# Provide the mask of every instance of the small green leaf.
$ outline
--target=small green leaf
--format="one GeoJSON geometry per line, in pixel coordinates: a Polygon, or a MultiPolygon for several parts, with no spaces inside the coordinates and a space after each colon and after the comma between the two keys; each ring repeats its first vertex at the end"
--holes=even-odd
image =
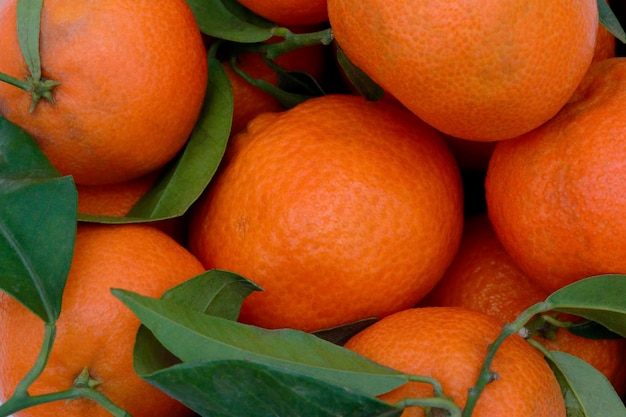
{"type": "Polygon", "coordinates": [[[342,346],[353,336],[378,321],[376,318],[371,318],[358,321],[344,325],[328,329],[320,330],[313,333],[314,335],[335,344],[342,346]]]}
{"type": "Polygon", "coordinates": [[[408,381],[408,376],[389,368],[381,366],[355,353],[340,347],[307,333],[289,329],[275,330],[268,330],[209,315],[163,300],[158,300],[119,289],[112,289],[113,294],[135,313],[143,324],[150,329],[164,346],[184,362],[192,362],[206,360],[246,360],[267,365],[275,365],[356,390],[369,395],[379,395],[395,388],[408,381]]]}
{"type": "Polygon", "coordinates": [[[582,337],[599,340],[600,339],[618,339],[623,337],[611,331],[605,327],[595,322],[586,320],[581,323],[577,323],[567,328],[571,333],[576,335],[582,337]]]}
{"type": "Polygon", "coordinates": [[[568,417],[626,417],[626,408],[611,384],[602,373],[586,362],[572,355],[557,351],[551,351],[546,357],[561,386],[566,406],[568,417]]]}
{"type": "Polygon", "coordinates": [[[253,14],[239,4],[234,0],[186,0],[192,10],[201,31],[207,35],[215,38],[245,43],[262,42],[273,36],[273,29],[276,25],[253,14]]]}
{"type": "Polygon", "coordinates": [[[188,142],[183,151],[169,166],[166,171],[153,186],[135,205],[125,217],[120,217],[79,214],[79,220],[83,221],[103,223],[133,223],[160,220],[182,216],[204,191],[216,172],[223,156],[229,139],[234,104],[230,84],[222,66],[217,60],[209,59],[209,82],[203,106],[199,118],[188,142]]]}
{"type": "Polygon", "coordinates": [[[178,365],[145,377],[149,382],[203,416],[220,417],[265,417],[269,416],[346,417],[358,417],[399,416],[403,410],[356,391],[302,374],[286,368],[243,360],[207,360],[178,365]]]}
{"type": "Polygon", "coordinates": [[[262,291],[259,286],[239,275],[228,271],[213,269],[188,280],[169,290],[162,295],[161,299],[179,304],[203,313],[234,321],[238,319],[241,306],[246,297],[255,291],[262,291]]]}
{"type": "Polygon", "coordinates": [[[20,47],[31,76],[35,81],[39,81],[41,78],[40,41],[41,13],[43,5],[43,0],[18,0],[16,9],[17,21],[17,31],[20,47]]]}
{"type": "Polygon", "coordinates": [[[49,324],[54,322],[60,314],[62,295],[72,259],[76,227],[77,194],[72,177],[61,177],[41,152],[36,144],[26,132],[0,117],[0,266],[0,287],[49,324]]]}
{"type": "Polygon", "coordinates": [[[576,315],[596,322],[619,335],[626,337],[626,280],[626,275],[606,274],[583,279],[558,290],[550,295],[546,300],[551,310],[559,311],[576,315]]]}
{"type": "Polygon", "coordinates": [[[359,68],[353,64],[345,54],[339,45],[337,44],[336,54],[337,60],[348,79],[361,95],[365,97],[366,99],[374,101],[382,98],[384,94],[384,90],[377,84],[364,72],[359,68]]]}
{"type": "Polygon", "coordinates": [[[606,0],[597,0],[598,9],[599,15],[599,19],[600,23],[620,41],[623,43],[626,43],[626,33],[615,15],[606,0]]]}

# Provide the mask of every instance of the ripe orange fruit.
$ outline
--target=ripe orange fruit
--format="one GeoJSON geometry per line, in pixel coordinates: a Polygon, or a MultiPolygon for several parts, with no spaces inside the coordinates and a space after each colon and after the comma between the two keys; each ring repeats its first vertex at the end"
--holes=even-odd
{"type": "Polygon", "coordinates": [[[518,265],[528,276],[549,292],[588,276],[606,273],[626,273],[626,224],[623,220],[623,214],[626,210],[626,196],[624,189],[626,182],[626,145],[626,119],[623,114],[623,104],[626,99],[626,58],[612,58],[595,63],[577,91],[559,114],[542,126],[518,138],[498,143],[491,158],[486,179],[486,197],[490,219],[502,244],[518,265]]]}
{"type": "MultiPolygon", "coordinates": [[[[131,209],[152,186],[158,178],[159,172],[152,172],[148,174],[138,178],[120,183],[93,185],[76,184],[78,195],[78,209],[79,213],[98,215],[121,217],[126,216],[131,209]]],[[[167,233],[180,243],[186,243],[186,229],[184,217],[178,217],[147,223],[167,233]]]]}
{"type": "Polygon", "coordinates": [[[300,0],[279,0],[275,1],[253,0],[238,0],[238,2],[257,14],[271,21],[284,25],[305,25],[322,23],[328,20],[326,0],[310,0],[306,1],[300,0]]]}
{"type": "Polygon", "coordinates": [[[234,271],[258,283],[265,291],[247,296],[241,311],[241,321],[269,328],[289,327],[312,331],[375,316],[381,317],[414,305],[431,289],[442,275],[457,250],[462,230],[463,214],[460,174],[454,158],[437,132],[403,109],[383,102],[371,102],[354,95],[329,95],[309,100],[285,112],[262,114],[249,123],[247,131],[236,136],[227,151],[223,167],[190,215],[189,248],[208,267],[234,271]]]}
{"type": "MultiPolygon", "coordinates": [[[[495,340],[501,330],[501,324],[492,317],[472,309],[449,307],[412,308],[389,316],[356,334],[346,343],[345,347],[386,366],[411,374],[434,377],[441,383],[445,394],[451,397],[459,407],[464,407],[467,399],[468,389],[475,384],[487,351],[488,344],[495,340]]],[[[497,374],[497,379],[488,384],[480,397],[472,414],[473,417],[558,417],[566,415],[562,394],[556,378],[540,353],[528,344],[517,334],[506,339],[495,355],[491,370],[497,374]]],[[[425,383],[411,382],[379,397],[390,403],[395,403],[403,399],[431,397],[433,393],[432,386],[425,383]]],[[[421,408],[411,407],[404,410],[403,417],[421,417],[425,415],[421,408]]]]}
{"type": "Polygon", "coordinates": [[[506,1],[451,1],[443,7],[440,2],[426,1],[395,2],[389,1],[328,0],[329,19],[337,41],[349,58],[375,81],[424,121],[445,133],[459,138],[483,141],[494,141],[515,137],[540,125],[555,115],[573,93],[591,63],[596,42],[598,15],[596,0],[548,0],[530,3],[526,0],[506,1]]]}
{"type": "MultiPolygon", "coordinates": [[[[443,277],[432,292],[419,304],[423,306],[464,307],[483,312],[505,323],[514,321],[521,312],[535,303],[545,300],[549,294],[526,276],[518,267],[502,246],[496,235],[486,214],[469,217],[465,222],[463,240],[455,258],[443,277]]],[[[606,376],[618,392],[626,393],[626,339],[603,339],[595,340],[578,336],[565,329],[546,326],[534,334],[533,338],[551,350],[557,350],[569,353],[587,361],[606,376]]],[[[563,320],[575,319],[573,316],[563,320]]]]}
{"type": "MultiPolygon", "coordinates": [[[[285,110],[282,104],[271,95],[252,85],[234,71],[228,62],[224,67],[232,88],[234,105],[233,119],[231,129],[232,134],[237,133],[244,129],[248,122],[257,115],[266,112],[273,112],[285,110]]],[[[319,81],[323,78],[326,54],[323,45],[317,45],[298,49],[284,54],[277,58],[276,62],[288,71],[298,71],[307,73],[319,81]]],[[[268,67],[258,53],[241,53],[237,58],[237,67],[253,78],[263,80],[275,86],[279,84],[277,73],[268,67]]]]}
{"type": "MultiPolygon", "coordinates": [[[[62,174],[73,175],[77,183],[96,184],[122,182],[151,172],[165,164],[183,147],[198,117],[207,82],[207,62],[205,48],[193,14],[184,0],[95,3],[83,0],[68,3],[56,0],[49,0],[43,7],[41,27],[41,60],[43,77],[62,83],[52,91],[56,104],[41,99],[33,112],[28,113],[32,95],[6,83],[0,83],[0,113],[30,133],[53,164],[62,174]]],[[[15,0],[0,3],[0,71],[21,79],[28,73],[18,43],[16,25],[15,0]]]]}
{"type": "Polygon", "coordinates": [[[599,61],[605,59],[612,58],[616,56],[616,39],[614,35],[606,29],[603,25],[599,25],[598,30],[595,50],[594,53],[593,61],[599,61]]]}
{"type": "MultiPolygon", "coordinates": [[[[194,415],[189,410],[137,376],[133,369],[133,348],[139,320],[109,292],[112,287],[128,289],[149,296],[158,297],[166,290],[204,271],[199,261],[185,249],[165,234],[152,227],[142,225],[98,226],[80,224],[78,230],[74,257],[64,292],[62,312],[57,322],[57,335],[45,370],[28,391],[33,395],[63,390],[71,387],[75,379],[86,366],[91,377],[101,382],[96,388],[135,417],[176,416],[194,415]]],[[[0,401],[5,401],[12,393],[17,384],[34,364],[43,340],[43,324],[39,318],[5,293],[0,293],[0,401]]],[[[109,416],[108,412],[95,402],[85,399],[76,399],[68,402],[58,401],[38,406],[16,413],[16,417],[109,416]]]]}

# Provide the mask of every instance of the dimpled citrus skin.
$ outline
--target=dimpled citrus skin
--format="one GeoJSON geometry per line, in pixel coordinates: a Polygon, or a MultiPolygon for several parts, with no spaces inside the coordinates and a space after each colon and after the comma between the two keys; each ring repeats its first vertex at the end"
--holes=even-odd
{"type": "MultiPolygon", "coordinates": [[[[123,288],[146,296],[157,297],[170,288],[204,271],[200,262],[184,248],[167,235],[153,227],[145,225],[93,225],[79,224],[71,268],[64,291],[61,314],[56,323],[56,337],[45,369],[29,389],[31,396],[68,389],[82,370],[87,367],[91,377],[100,382],[96,389],[134,417],[177,417],[192,416],[192,412],[139,377],[133,369],[133,348],[140,323],[138,318],[110,292],[111,288],[123,288]]],[[[13,392],[18,383],[34,364],[43,342],[43,321],[4,292],[0,292],[0,401],[4,402],[13,392]]],[[[96,402],[86,399],[75,399],[70,401],[57,401],[33,407],[13,414],[17,417],[43,417],[74,416],[110,417],[110,413],[96,402]]]]}
{"type": "MultiPolygon", "coordinates": [[[[451,397],[459,407],[464,407],[469,388],[474,386],[487,351],[487,345],[495,340],[501,329],[501,324],[493,318],[477,311],[460,307],[430,307],[404,310],[381,320],[354,336],[346,343],[345,347],[386,366],[411,374],[435,377],[441,384],[445,394],[451,397]]],[[[506,339],[497,352],[490,369],[498,375],[497,379],[486,386],[473,411],[472,417],[566,417],[565,407],[559,384],[542,355],[516,334],[506,339]]],[[[379,397],[392,404],[406,398],[419,398],[433,396],[432,385],[411,382],[379,397]]],[[[405,410],[401,417],[424,417],[424,411],[416,406],[405,410]]]]}
{"type": "MultiPolygon", "coordinates": [[[[185,0],[166,0],[158,2],[147,0],[129,2],[117,0],[104,2],[47,0],[43,6],[41,25],[41,55],[42,77],[62,83],[52,90],[56,104],[41,99],[33,112],[28,113],[32,95],[6,83],[0,83],[0,114],[29,132],[52,163],[64,175],[72,175],[77,183],[96,184],[123,182],[146,174],[164,165],[183,147],[197,120],[207,85],[207,66],[206,51],[193,14],[185,0]]],[[[16,24],[15,0],[0,2],[0,72],[22,79],[29,73],[18,44],[16,24]]]]}
{"type": "MultiPolygon", "coordinates": [[[[463,240],[455,258],[443,277],[436,286],[420,304],[420,306],[456,306],[470,308],[487,314],[505,323],[514,321],[519,314],[529,307],[546,299],[550,294],[528,277],[521,271],[499,241],[485,213],[466,218],[463,240]]],[[[626,392],[626,339],[592,339],[578,336],[564,328],[548,328],[535,333],[534,338],[549,349],[567,352],[586,361],[604,374],[620,395],[626,392]]],[[[565,317],[558,316],[563,321],[577,320],[575,316],[565,317]]]]}
{"type": "Polygon", "coordinates": [[[380,102],[369,102],[361,97],[348,95],[330,95],[308,101],[286,112],[260,115],[250,123],[247,131],[235,137],[227,153],[222,170],[195,208],[190,220],[189,247],[208,268],[230,269],[256,282],[266,291],[250,295],[242,305],[241,321],[271,328],[290,327],[310,331],[326,328],[373,316],[383,316],[413,305],[431,289],[442,275],[457,249],[462,231],[462,194],[458,165],[438,133],[401,108],[380,102]]]}
{"type": "Polygon", "coordinates": [[[495,141],[518,136],[538,126],[555,115],[566,102],[584,75],[591,62],[595,49],[598,18],[596,0],[545,0],[539,1],[461,0],[447,1],[444,6],[439,2],[424,0],[402,2],[381,0],[328,0],[328,11],[335,38],[350,60],[421,119],[443,132],[459,138],[483,141],[495,141]]]}
{"type": "Polygon", "coordinates": [[[533,280],[549,292],[591,275],[610,273],[626,273],[626,224],[623,220],[626,209],[626,145],[626,118],[623,111],[623,103],[626,98],[626,58],[612,58],[595,63],[568,104],[549,122],[523,136],[497,144],[490,161],[485,184],[489,216],[500,241],[519,267],[533,280]]]}

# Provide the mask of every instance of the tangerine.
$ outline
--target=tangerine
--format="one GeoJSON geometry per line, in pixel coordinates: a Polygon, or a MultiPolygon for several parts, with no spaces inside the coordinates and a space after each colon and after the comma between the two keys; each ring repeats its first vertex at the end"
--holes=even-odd
{"type": "MultiPolygon", "coordinates": [[[[91,377],[100,383],[95,389],[100,391],[115,403],[135,417],[176,416],[190,416],[194,413],[138,376],[133,369],[133,346],[140,323],[136,316],[109,292],[112,287],[118,287],[157,297],[170,288],[204,271],[200,262],[184,248],[163,232],[145,225],[95,225],[79,224],[73,260],[63,295],[61,314],[56,323],[57,332],[49,358],[43,373],[29,388],[29,394],[34,395],[60,391],[71,388],[74,380],[86,366],[91,377]]],[[[5,293],[0,291],[0,401],[5,401],[13,392],[16,386],[34,364],[43,343],[43,322],[29,310],[5,293]]],[[[69,402],[58,401],[35,406],[15,413],[15,417],[110,416],[109,412],[91,399],[75,399],[69,402]]]]}
{"type": "MultiPolygon", "coordinates": [[[[439,283],[419,305],[424,306],[464,307],[483,312],[499,320],[504,324],[512,322],[527,308],[546,299],[549,294],[526,276],[518,267],[502,246],[496,235],[486,214],[472,216],[466,220],[462,242],[455,258],[439,283]]],[[[626,339],[592,339],[579,336],[562,327],[557,328],[544,321],[543,325],[533,332],[533,338],[548,349],[566,352],[578,357],[589,363],[605,375],[619,393],[626,393],[626,339]]],[[[564,318],[558,317],[563,320],[577,320],[573,316],[564,318]]]]}
{"type": "MultiPolygon", "coordinates": [[[[358,333],[346,343],[345,347],[381,364],[409,374],[433,377],[440,382],[446,395],[452,398],[459,407],[465,407],[469,389],[475,385],[490,343],[495,340],[501,329],[500,322],[484,313],[461,307],[424,307],[405,310],[386,317],[358,333]]],[[[506,339],[496,353],[491,368],[497,377],[487,385],[478,400],[472,414],[473,417],[564,417],[566,413],[559,383],[541,354],[518,335],[513,335],[506,339]]],[[[410,382],[381,396],[381,399],[393,404],[407,398],[433,397],[433,389],[430,384],[419,382],[410,382]]],[[[402,417],[423,417],[426,413],[419,407],[409,407],[403,412],[402,417]]]]}
{"type": "Polygon", "coordinates": [[[567,101],[581,81],[593,58],[598,28],[597,0],[549,0],[530,2],[524,0],[506,1],[447,1],[444,6],[439,2],[428,1],[328,0],[329,20],[337,41],[350,60],[421,119],[446,134],[460,138],[481,141],[495,141],[515,137],[535,128],[554,116],[567,101]]]}
{"type": "Polygon", "coordinates": [[[488,212],[496,234],[504,247],[522,271],[547,291],[551,292],[585,277],[608,273],[626,273],[626,223],[622,220],[626,205],[626,145],[626,120],[622,108],[626,95],[626,58],[611,58],[594,63],[577,91],[565,107],[552,119],[540,127],[520,137],[497,144],[490,160],[485,183],[488,212]]]}
{"type": "MultiPolygon", "coordinates": [[[[51,0],[44,3],[41,17],[40,52],[43,78],[62,83],[52,90],[55,104],[41,99],[30,113],[31,94],[6,83],[0,83],[0,113],[9,120],[25,129],[33,137],[54,166],[64,175],[73,175],[76,183],[95,184],[123,182],[154,171],[170,160],[184,145],[196,122],[205,94],[207,79],[207,61],[205,48],[195,18],[185,0],[146,1],[111,1],[104,3],[81,0],[70,2],[51,0]]],[[[16,23],[16,0],[0,2],[0,72],[19,78],[29,73],[18,42],[16,23]]]]}
{"type": "Polygon", "coordinates": [[[400,107],[382,102],[371,102],[355,95],[327,95],[311,99],[287,111],[260,115],[250,122],[246,131],[235,136],[227,151],[222,168],[190,215],[189,247],[207,268],[227,269],[253,280],[266,290],[246,297],[241,310],[240,321],[269,328],[289,327],[309,331],[331,327],[374,316],[381,317],[416,304],[442,276],[458,247],[463,223],[462,185],[457,164],[442,138],[436,131],[400,107]]]}

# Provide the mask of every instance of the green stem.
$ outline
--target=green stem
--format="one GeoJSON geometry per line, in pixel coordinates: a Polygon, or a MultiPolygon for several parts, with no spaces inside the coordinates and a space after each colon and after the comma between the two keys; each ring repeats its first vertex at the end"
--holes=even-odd
{"type": "Polygon", "coordinates": [[[491,366],[496,353],[506,338],[517,333],[536,315],[550,310],[551,306],[548,302],[540,302],[528,308],[519,315],[514,322],[505,325],[495,341],[488,346],[488,351],[480,371],[476,384],[469,391],[467,401],[461,417],[470,417],[480,396],[487,384],[495,380],[497,376],[491,369],[491,366]]]}
{"type": "Polygon", "coordinates": [[[417,406],[423,408],[427,408],[445,410],[448,417],[462,417],[461,410],[451,399],[439,397],[432,397],[430,398],[418,398],[414,399],[412,398],[404,399],[393,405],[399,408],[404,408],[417,406]]]}
{"type": "Polygon", "coordinates": [[[284,38],[282,42],[263,44],[262,49],[266,57],[274,59],[283,54],[303,47],[322,44],[323,45],[329,45],[334,39],[332,29],[327,29],[315,32],[299,34],[294,33],[285,28],[279,28],[274,29],[274,34],[284,38]]]}
{"type": "Polygon", "coordinates": [[[21,89],[25,91],[29,91],[30,89],[30,85],[28,81],[22,80],[4,73],[0,73],[0,81],[3,82],[7,83],[21,89]]]}
{"type": "Polygon", "coordinates": [[[27,391],[30,386],[42,373],[47,363],[56,335],[56,323],[44,323],[44,338],[40,352],[33,366],[22,380],[17,385],[14,396],[28,395],[27,391]]]}
{"type": "Polygon", "coordinates": [[[436,379],[432,377],[417,375],[408,375],[408,381],[413,382],[427,383],[433,386],[434,395],[437,397],[446,397],[443,391],[443,388],[440,382],[436,379]]]}
{"type": "Polygon", "coordinates": [[[109,399],[103,394],[93,389],[85,387],[73,387],[69,389],[53,393],[31,396],[27,393],[18,396],[14,395],[7,401],[0,406],[0,417],[6,417],[11,415],[16,412],[38,405],[56,401],[65,401],[82,398],[92,400],[96,402],[116,417],[132,417],[129,413],[118,406],[109,399]]]}

